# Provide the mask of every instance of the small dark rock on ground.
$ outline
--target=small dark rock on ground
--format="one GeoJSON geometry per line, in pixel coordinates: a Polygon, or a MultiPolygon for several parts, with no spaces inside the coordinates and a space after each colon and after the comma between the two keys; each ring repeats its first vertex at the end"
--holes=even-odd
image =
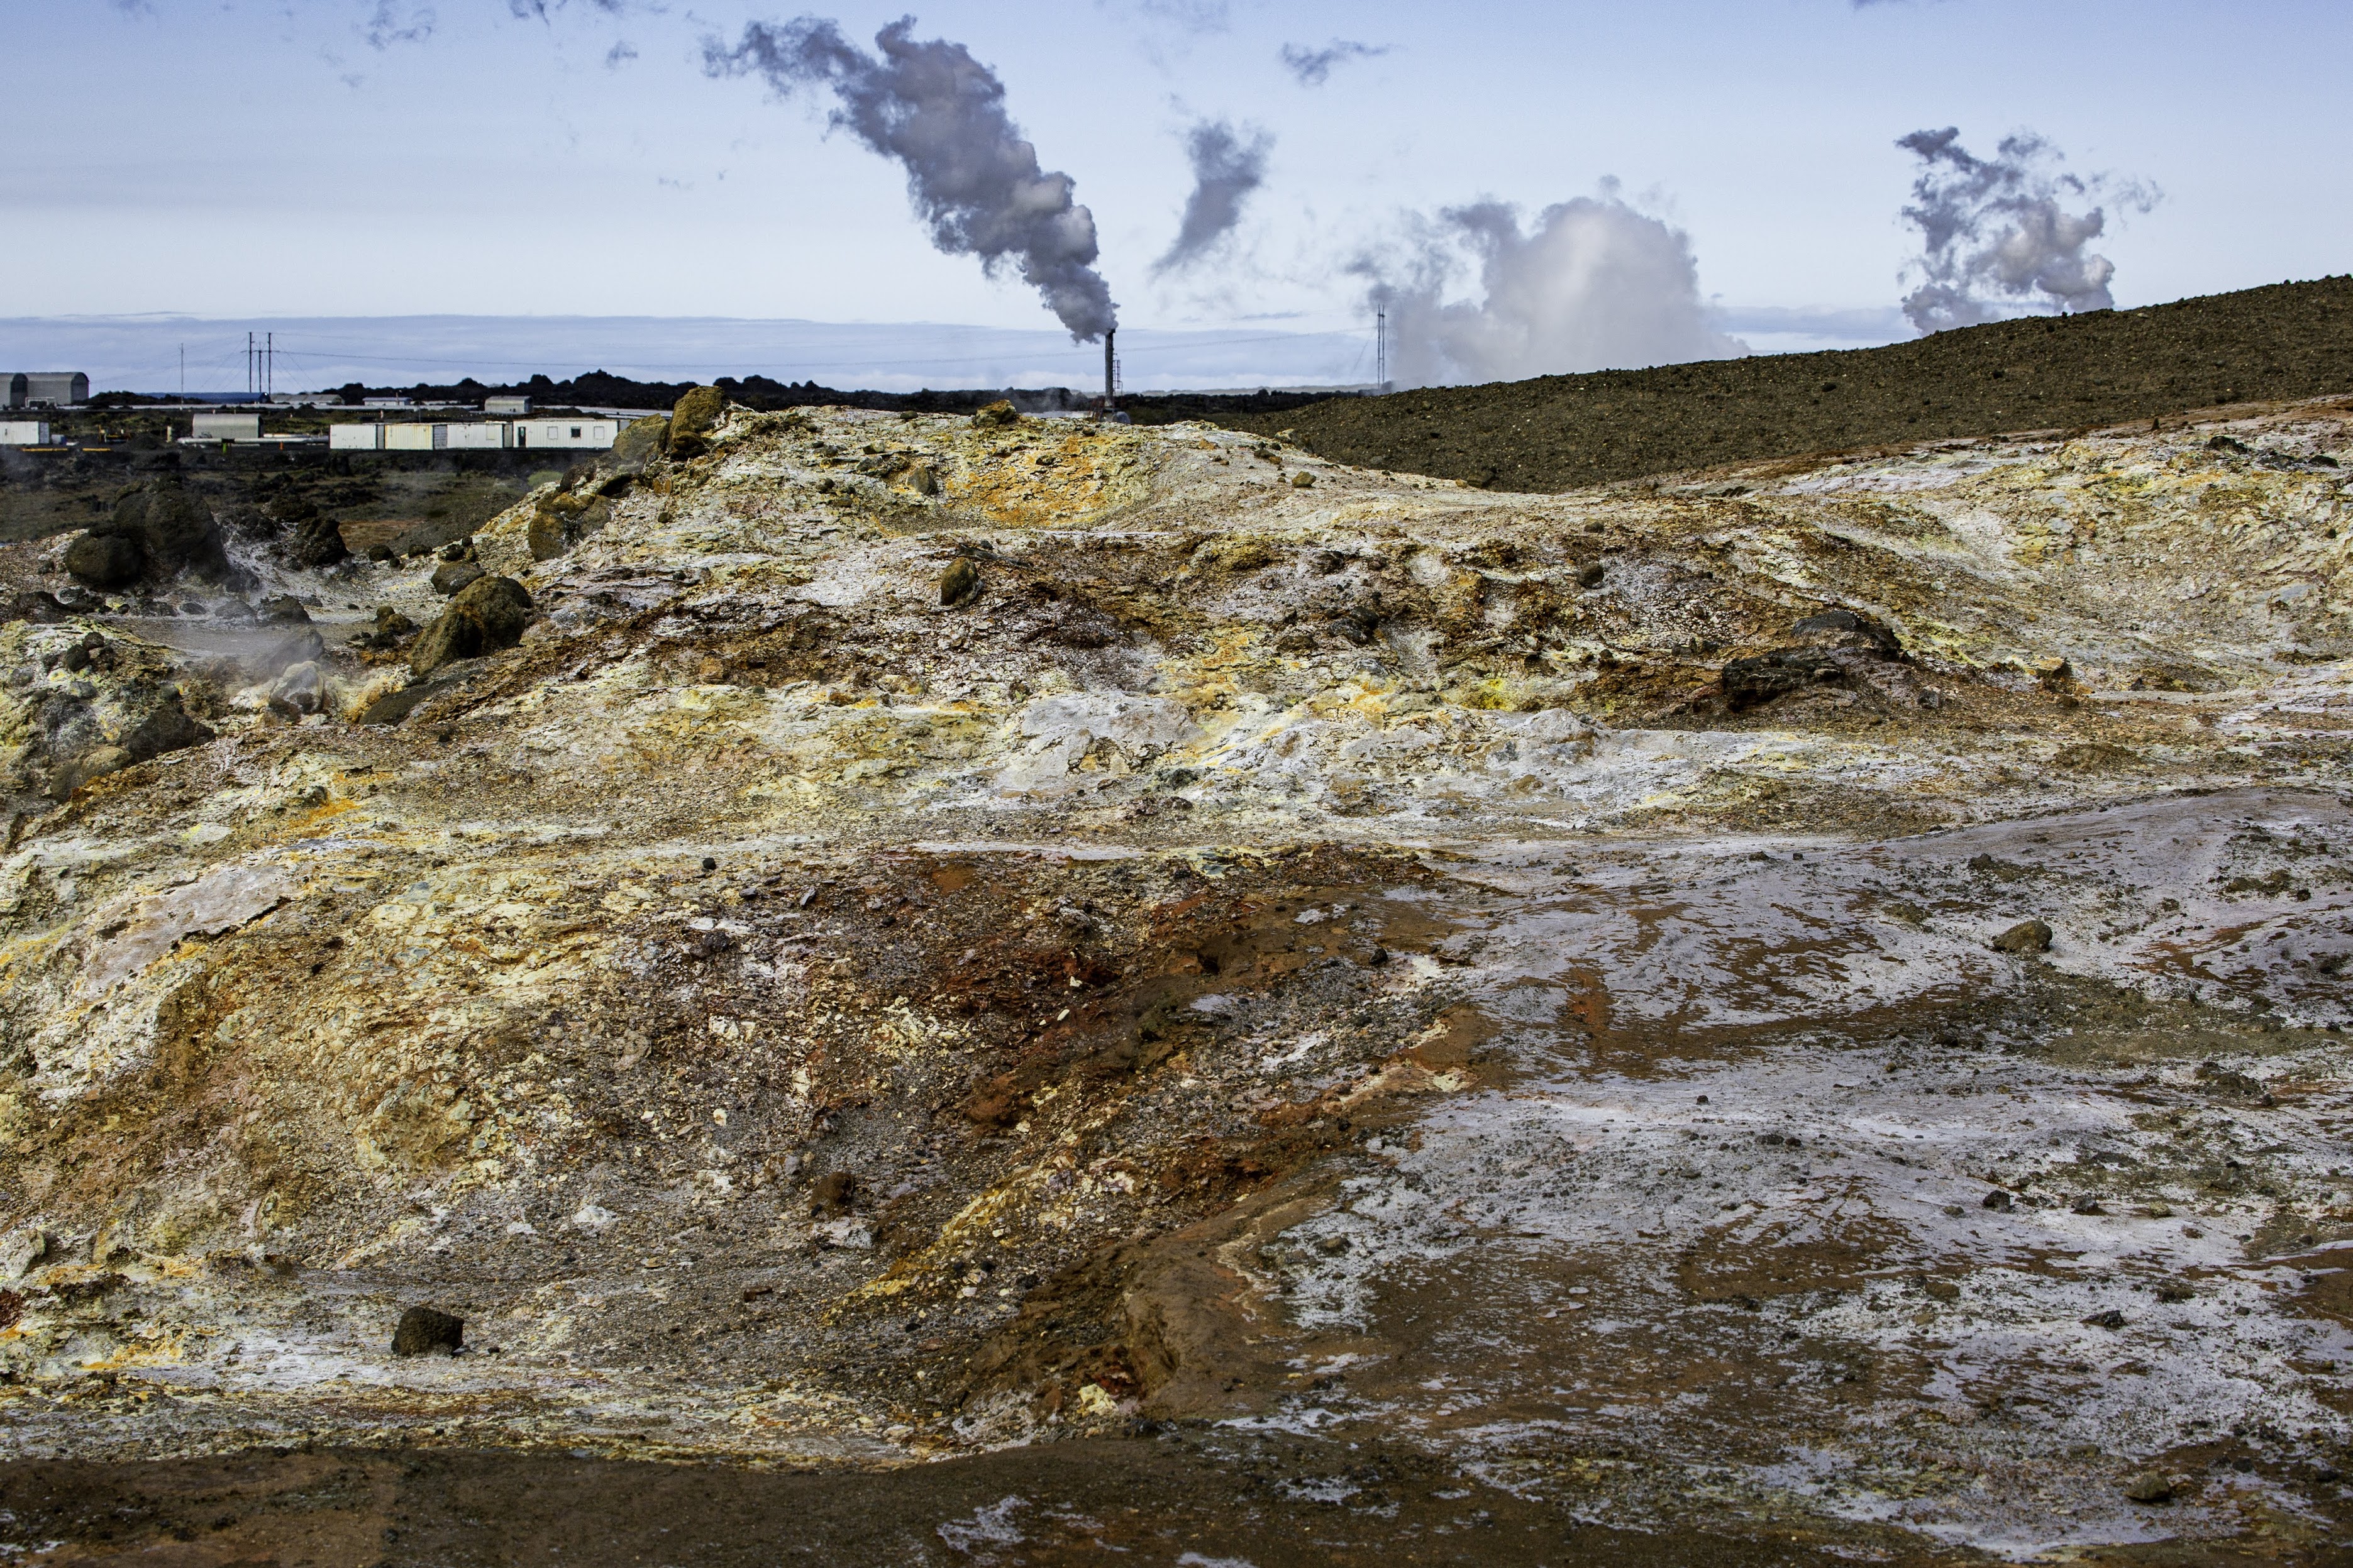
{"type": "Polygon", "coordinates": [[[394,1355],[409,1356],[438,1353],[454,1355],[462,1349],[464,1321],[459,1317],[427,1307],[412,1307],[402,1314],[391,1342],[394,1355]]]}
{"type": "Polygon", "coordinates": [[[2028,920],[2012,926],[1993,939],[1991,946],[1994,951],[2011,954],[2031,954],[2049,952],[2052,942],[2052,931],[2046,923],[2039,920],[2028,920]]]}

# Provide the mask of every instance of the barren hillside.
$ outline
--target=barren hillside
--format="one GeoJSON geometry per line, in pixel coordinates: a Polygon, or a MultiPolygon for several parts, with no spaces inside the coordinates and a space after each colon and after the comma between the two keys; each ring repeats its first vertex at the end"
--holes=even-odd
{"type": "Polygon", "coordinates": [[[1441,477],[1503,490],[1549,491],[1726,463],[2042,428],[2067,431],[2218,407],[2353,392],[2353,278],[2329,278],[2116,311],[2019,321],[1950,331],[1872,350],[1766,356],[1328,401],[1293,411],[1209,415],[1267,434],[1288,428],[1317,453],[1350,464],[1441,477]]]}
{"type": "Polygon", "coordinates": [[[0,868],[0,1429],[14,1537],[207,1564],[363,1551],[368,1562],[487,1561],[662,1519],[669,1560],[765,1561],[748,1509],[798,1510],[811,1550],[907,1562],[1061,1561],[1113,1545],[1147,1563],[1474,1560],[1979,1561],[1987,1554],[2313,1550],[2353,1529],[2348,963],[2353,963],[2348,405],[1729,468],[1681,486],[1534,496],[1379,472],[1227,429],[718,409],[540,489],[440,558],[269,570],[275,624],[190,581],[167,616],[70,588],[68,537],[5,547],[19,618],[0,628],[9,833],[0,868]],[[823,1470],[822,1496],[756,1467],[823,1470]]]}

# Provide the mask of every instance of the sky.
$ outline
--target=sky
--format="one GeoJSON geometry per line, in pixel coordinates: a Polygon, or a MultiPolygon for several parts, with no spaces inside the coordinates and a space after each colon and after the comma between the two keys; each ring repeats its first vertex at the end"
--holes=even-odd
{"type": "MultiPolygon", "coordinates": [[[[945,5],[914,12],[914,37],[956,40],[1003,81],[1009,116],[1093,216],[1131,384],[1364,379],[1371,284],[1428,256],[1447,210],[1485,201],[1516,208],[1531,267],[1575,249],[1537,244],[1546,209],[1597,201],[1675,231],[1709,333],[1758,350],[1888,341],[1912,330],[1894,310],[1920,242],[1900,216],[1918,165],[1896,138],[1948,124],[1980,151],[2029,128],[2065,153],[2065,169],[2138,181],[2162,196],[2145,212],[2111,206],[2098,246],[2125,307],[2353,268],[2353,169],[2335,156],[2353,10],[2337,0],[1649,0],[1644,4],[1255,4],[1249,0],[1063,0],[1039,5],[945,5]],[[1194,187],[1187,139],[1220,121],[1264,154],[1236,225],[1192,265],[1165,268],[1194,187]],[[1183,332],[1237,345],[1164,374],[1183,332]],[[1289,63],[1346,42],[1323,74],[1289,63]],[[1278,342],[1283,333],[1325,334],[1314,353],[1278,342]]],[[[331,336],[369,337],[365,318],[545,318],[547,369],[591,368],[604,344],[583,317],[865,324],[865,337],[745,330],[734,373],[786,374],[855,339],[877,374],[809,374],[834,384],[1084,376],[1100,353],[1070,344],[1030,288],[931,245],[900,166],[828,122],[823,86],[780,100],[759,77],[708,74],[703,45],[796,13],[723,0],[0,0],[14,153],[0,163],[0,231],[7,248],[0,358],[75,348],[59,318],[162,317],[113,369],[165,388],[165,338],[196,338],[209,367],[247,328],[292,321],[285,373],[330,384],[331,336]],[[954,352],[913,322],[1008,332],[1003,354],[954,352]]],[[[1455,246],[1456,271],[1429,284],[1427,320],[1481,288],[1476,255],[1455,246]]],[[[861,46],[905,6],[839,4],[822,11],[861,46]]],[[[437,329],[384,330],[379,360],[434,361],[437,329]]],[[[699,330],[680,357],[728,354],[728,334],[699,330]]],[[[659,332],[612,342],[650,365],[659,332]]]]}

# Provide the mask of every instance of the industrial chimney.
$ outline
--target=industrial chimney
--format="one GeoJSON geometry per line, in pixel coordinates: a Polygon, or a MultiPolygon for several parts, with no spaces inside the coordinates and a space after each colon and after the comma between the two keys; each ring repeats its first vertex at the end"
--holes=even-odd
{"type": "Polygon", "coordinates": [[[1104,331],[1104,390],[1103,397],[1095,405],[1094,417],[1103,422],[1130,424],[1129,416],[1120,409],[1117,399],[1117,363],[1115,353],[1115,327],[1104,331]]]}

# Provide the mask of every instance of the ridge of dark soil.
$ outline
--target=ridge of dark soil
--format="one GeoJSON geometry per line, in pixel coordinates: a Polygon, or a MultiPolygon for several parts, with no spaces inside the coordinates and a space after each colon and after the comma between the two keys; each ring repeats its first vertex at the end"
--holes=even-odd
{"type": "Polygon", "coordinates": [[[2353,275],[2272,286],[2131,310],[2026,319],[1957,330],[1875,349],[1771,355],[1326,400],[1293,412],[1231,409],[1208,415],[1219,423],[1268,435],[1282,431],[1319,456],[1356,465],[1423,474],[1504,490],[1546,492],[1740,461],[2026,430],[2083,428],[2231,405],[2306,398],[2353,390],[2353,275]]]}

